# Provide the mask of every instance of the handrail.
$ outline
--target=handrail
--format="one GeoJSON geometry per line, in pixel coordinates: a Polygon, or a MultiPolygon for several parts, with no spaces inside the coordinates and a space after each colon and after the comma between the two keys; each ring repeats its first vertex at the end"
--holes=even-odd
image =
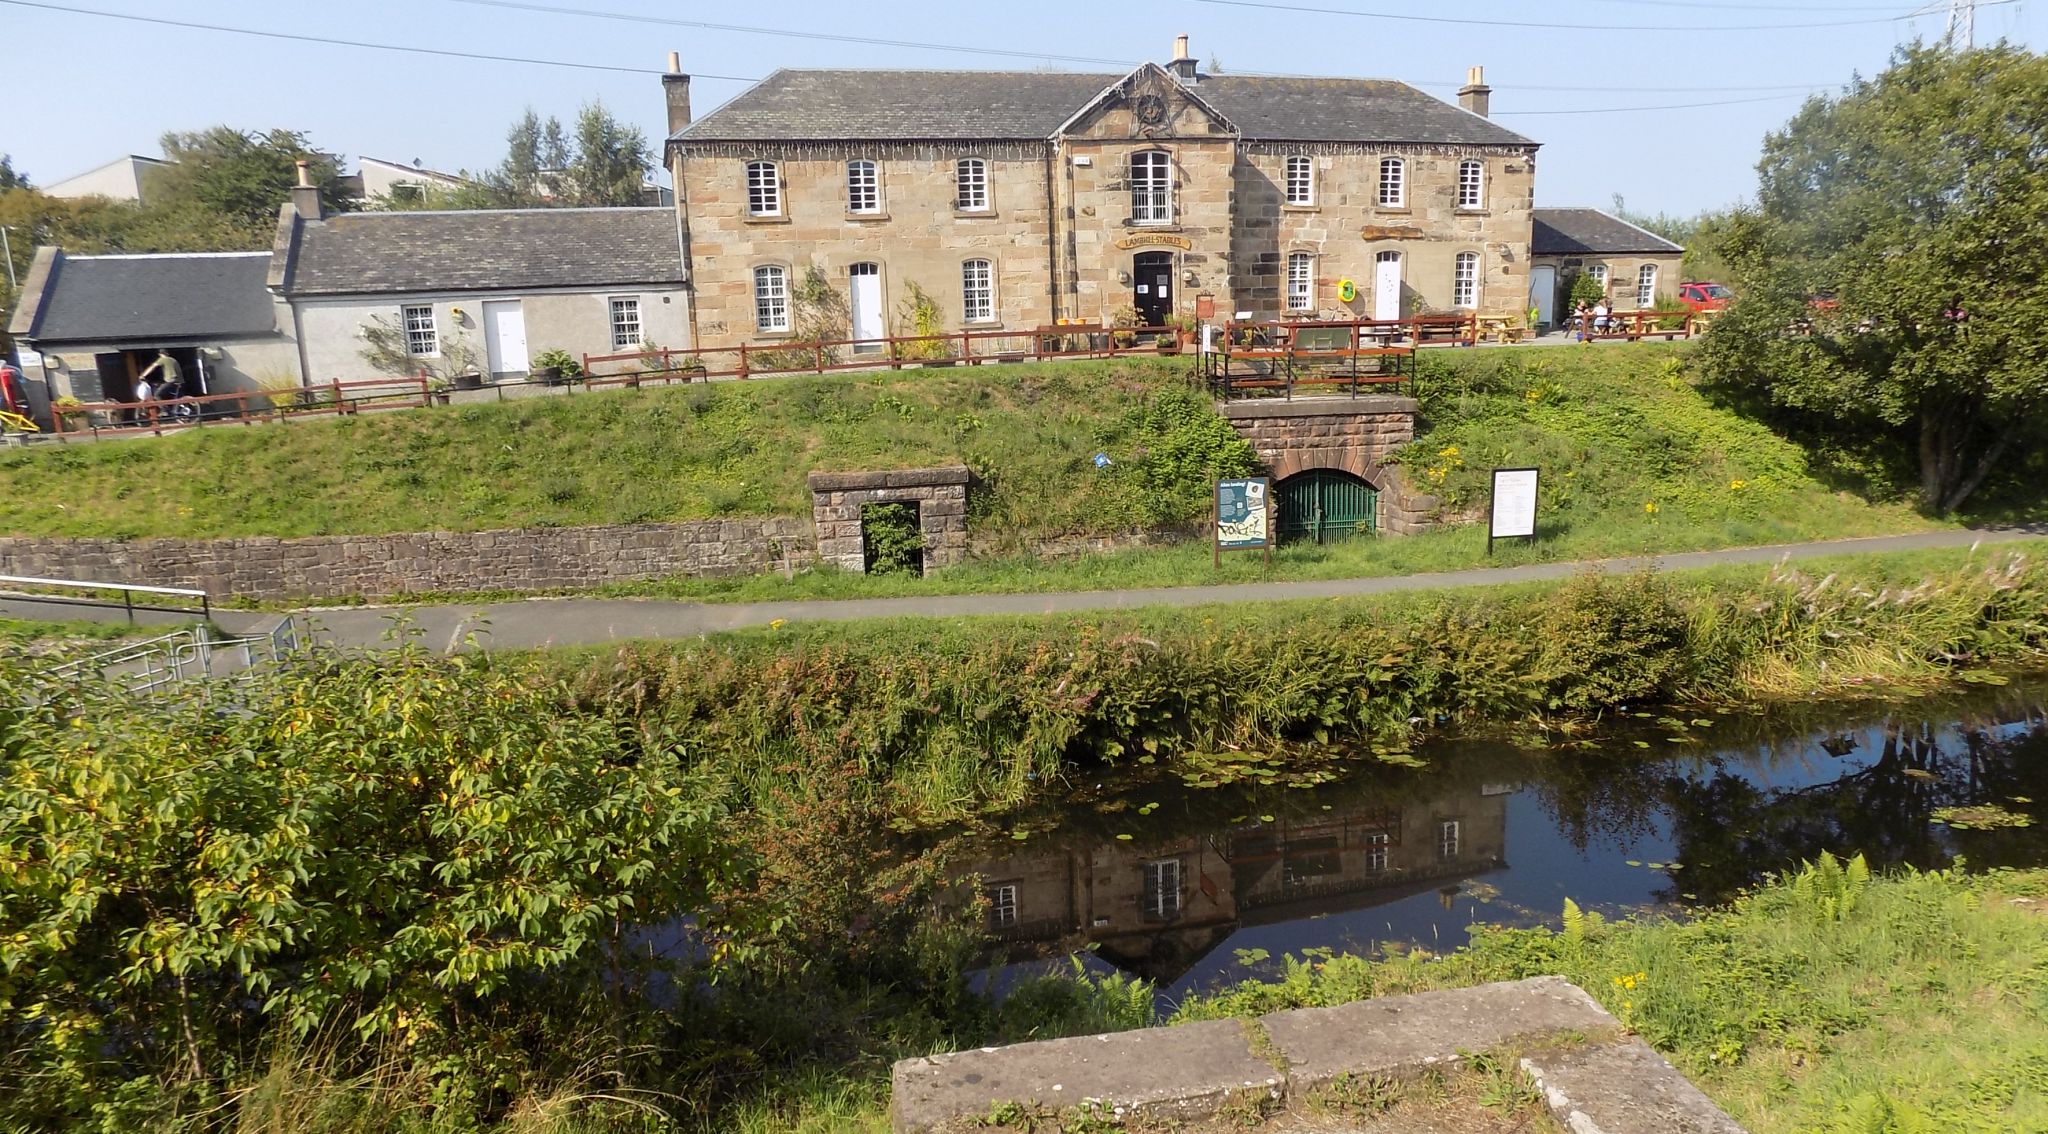
{"type": "MultiPolygon", "coordinates": [[[[210,621],[210,594],[202,589],[177,588],[32,577],[0,576],[0,586],[11,584],[92,591],[121,591],[123,600],[118,606],[126,611],[130,624],[134,624],[136,611],[184,614],[194,613],[190,607],[138,604],[133,600],[136,594],[158,595],[198,599],[200,603],[197,613],[210,621]]],[[[24,592],[0,591],[0,597],[14,600],[109,609],[115,608],[117,604],[81,597],[24,592]]]]}

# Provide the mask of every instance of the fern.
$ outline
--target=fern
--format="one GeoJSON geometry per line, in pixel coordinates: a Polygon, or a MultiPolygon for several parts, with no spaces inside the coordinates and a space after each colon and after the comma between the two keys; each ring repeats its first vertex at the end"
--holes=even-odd
{"type": "Polygon", "coordinates": [[[1564,900],[1562,917],[1563,929],[1562,937],[1566,944],[1576,947],[1584,944],[1586,937],[1586,919],[1580,907],[1568,897],[1564,900]]]}

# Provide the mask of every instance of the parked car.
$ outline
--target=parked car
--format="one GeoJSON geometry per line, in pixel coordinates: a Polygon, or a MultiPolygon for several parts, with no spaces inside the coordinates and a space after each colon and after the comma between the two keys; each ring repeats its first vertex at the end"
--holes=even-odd
{"type": "Polygon", "coordinates": [[[1726,287],[1714,282],[1684,282],[1679,285],[1678,298],[1693,312],[1718,311],[1727,307],[1732,300],[1734,294],[1726,287]]]}

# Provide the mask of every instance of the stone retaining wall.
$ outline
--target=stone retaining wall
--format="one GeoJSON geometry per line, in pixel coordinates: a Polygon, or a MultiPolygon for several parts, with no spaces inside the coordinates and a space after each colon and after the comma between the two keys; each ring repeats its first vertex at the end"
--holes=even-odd
{"type": "Polygon", "coordinates": [[[973,474],[963,465],[936,468],[846,473],[811,473],[807,480],[813,496],[813,516],[819,558],[852,573],[866,573],[866,553],[862,522],[866,505],[878,503],[917,503],[924,540],[923,565],[927,574],[934,568],[958,563],[966,557],[968,545],[966,516],[968,486],[973,474]]]}
{"type": "Polygon", "coordinates": [[[1415,439],[1416,399],[1392,396],[1254,399],[1224,404],[1219,408],[1239,434],[1250,443],[1276,482],[1314,468],[1344,471],[1371,484],[1378,492],[1377,530],[1389,534],[1412,534],[1436,525],[1441,504],[1436,497],[1415,491],[1403,478],[1399,466],[1385,463],[1395,451],[1415,439]]]}
{"type": "Polygon", "coordinates": [[[0,574],[202,588],[217,597],[272,599],[355,596],[386,597],[412,592],[537,591],[662,576],[754,573],[809,559],[817,547],[810,524],[796,518],[749,519],[473,532],[437,532],[368,536],[280,538],[115,540],[0,537],[0,574]]]}

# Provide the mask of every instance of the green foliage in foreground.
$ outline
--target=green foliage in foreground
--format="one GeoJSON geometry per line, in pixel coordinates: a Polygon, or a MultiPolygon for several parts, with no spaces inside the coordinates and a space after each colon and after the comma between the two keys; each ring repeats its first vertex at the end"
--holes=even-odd
{"type": "Polygon", "coordinates": [[[1481,930],[1468,948],[1441,957],[1420,953],[1379,961],[1325,954],[1284,960],[1276,977],[1184,1003],[1175,1021],[1210,1019],[1550,974],[1571,978],[1661,1051],[1755,1134],[1820,1131],[1830,1134],[1907,1134],[1918,1131],[1997,1132],[2048,1128],[2048,902],[2048,871],[1969,876],[1958,871],[1904,874],[1872,881],[1857,861],[1823,860],[1716,911],[1682,922],[1654,918],[1571,930],[1481,930]]]}
{"type": "Polygon", "coordinates": [[[298,536],[694,520],[738,516],[809,516],[808,472],[968,464],[983,480],[972,522],[988,530],[1062,533],[1187,526],[1206,514],[1211,478],[1249,470],[1252,453],[1186,379],[1186,364],[1129,360],[830,375],[601,393],[190,432],[131,444],[55,446],[0,452],[0,532],[23,535],[153,537],[298,536]],[[1097,470],[1097,451],[1114,463],[1097,470]]]}
{"type": "Polygon", "coordinates": [[[1924,559],[1951,565],[1899,581],[1881,557],[1847,560],[1838,575],[1729,573],[1702,583],[1654,576],[1596,577],[1503,593],[1449,593],[1079,618],[797,626],[700,642],[638,645],[558,656],[589,705],[633,704],[640,719],[692,738],[692,751],[760,796],[849,760],[907,816],[938,821],[1017,803],[1067,771],[1228,749],[1257,752],[1330,741],[1404,742],[1418,728],[1499,728],[1648,702],[1805,692],[1868,680],[1929,681],[1984,665],[2017,664],[2048,652],[2048,566],[2020,554],[1924,559]]]}

